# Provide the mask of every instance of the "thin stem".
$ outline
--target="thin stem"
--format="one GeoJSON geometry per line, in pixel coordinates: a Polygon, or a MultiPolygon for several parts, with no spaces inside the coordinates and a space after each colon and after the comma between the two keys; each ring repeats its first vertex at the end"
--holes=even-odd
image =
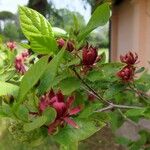
{"type": "Polygon", "coordinates": [[[115,104],[110,102],[106,100],[100,95],[92,88],[83,80],[75,69],[76,68],[71,69],[73,70],[75,74],[82,83],[84,86],[81,88],[84,88],[87,92],[91,92],[97,99],[103,103],[104,104],[109,106],[103,108],[96,111],[94,112],[101,112],[105,111],[110,110],[113,108],[126,109],[142,109],[142,107],[134,106],[120,105],[115,104]]]}
{"type": "Polygon", "coordinates": [[[126,109],[144,109],[142,107],[134,106],[122,105],[118,105],[111,103],[110,105],[101,109],[94,111],[97,112],[102,112],[113,109],[113,108],[126,109]]]}
{"type": "Polygon", "coordinates": [[[143,96],[145,98],[149,98],[150,96],[145,93],[141,91],[136,88],[135,84],[131,84],[133,85],[133,87],[129,84],[130,89],[134,91],[136,93],[137,93],[138,96],[142,97],[143,96]]]}
{"type": "Polygon", "coordinates": [[[123,113],[119,108],[118,111],[125,120],[136,127],[139,127],[139,125],[130,119],[125,115],[123,113]]]}
{"type": "Polygon", "coordinates": [[[111,105],[108,106],[95,111],[96,112],[103,112],[108,110],[112,110],[110,109],[115,108],[111,105]]]}
{"type": "Polygon", "coordinates": [[[128,109],[144,109],[142,107],[134,106],[122,105],[113,104],[113,105],[115,108],[128,109]]]}
{"type": "Polygon", "coordinates": [[[76,68],[71,69],[73,70],[75,74],[82,83],[86,88],[87,89],[83,88],[86,90],[88,90],[88,92],[90,92],[99,100],[104,104],[109,104],[110,106],[110,102],[106,101],[108,100],[103,99],[103,97],[96,92],[94,91],[96,90],[94,90],[83,80],[75,69],[76,68]]]}

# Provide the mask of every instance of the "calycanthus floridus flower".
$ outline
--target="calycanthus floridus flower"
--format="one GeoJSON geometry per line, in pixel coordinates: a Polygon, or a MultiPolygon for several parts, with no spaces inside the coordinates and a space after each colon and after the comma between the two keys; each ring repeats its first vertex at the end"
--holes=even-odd
{"type": "Polygon", "coordinates": [[[16,42],[12,42],[10,41],[6,43],[7,48],[9,48],[12,52],[16,47],[16,42]]]}
{"type": "Polygon", "coordinates": [[[134,65],[136,62],[138,58],[138,55],[135,53],[129,52],[123,56],[121,54],[120,58],[121,62],[126,63],[128,65],[134,65]]]}
{"type": "Polygon", "coordinates": [[[129,52],[123,56],[121,54],[120,59],[121,62],[126,64],[126,66],[117,73],[117,75],[122,81],[126,82],[130,82],[134,80],[135,70],[136,69],[134,65],[136,62],[138,58],[138,55],[136,53],[134,54],[131,52],[129,52]]]}
{"type": "Polygon", "coordinates": [[[65,124],[66,123],[70,125],[75,128],[79,128],[79,126],[70,118],[72,115],[76,115],[77,113],[81,111],[81,106],[80,106],[73,108],[72,109],[72,105],[75,99],[75,97],[73,96],[68,97],[65,102],[65,98],[63,94],[59,90],[56,94],[52,89],[51,91],[47,93],[40,98],[39,107],[39,113],[42,114],[46,108],[51,107],[55,109],[57,113],[56,119],[50,125],[49,123],[48,129],[48,133],[51,134],[55,132],[58,126],[63,127],[65,124]]]}
{"type": "Polygon", "coordinates": [[[126,66],[116,74],[119,76],[117,77],[122,78],[120,79],[126,82],[128,82],[133,81],[135,68],[134,68],[131,66],[126,66]]]}
{"type": "Polygon", "coordinates": [[[93,65],[96,61],[97,57],[98,57],[97,48],[96,48],[92,46],[90,46],[87,44],[84,48],[83,46],[82,53],[82,63],[83,65],[88,67],[93,65]]]}
{"type": "Polygon", "coordinates": [[[28,56],[29,58],[29,54],[28,50],[24,50],[26,51],[23,51],[20,55],[16,56],[15,60],[14,64],[15,62],[15,67],[17,72],[19,72],[22,76],[26,71],[26,67],[24,63],[26,60],[28,56]]]}

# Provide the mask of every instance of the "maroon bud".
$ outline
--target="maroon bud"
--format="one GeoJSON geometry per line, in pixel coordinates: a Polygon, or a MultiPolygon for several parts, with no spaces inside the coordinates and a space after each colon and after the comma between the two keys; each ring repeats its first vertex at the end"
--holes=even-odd
{"type": "Polygon", "coordinates": [[[67,48],[65,49],[71,52],[73,51],[75,47],[74,48],[74,43],[72,41],[68,41],[67,44],[67,48]]]}
{"type": "Polygon", "coordinates": [[[57,40],[58,47],[61,48],[65,45],[65,40],[61,38],[57,40]]]}
{"type": "Polygon", "coordinates": [[[96,98],[92,93],[89,93],[88,96],[88,100],[92,102],[94,102],[96,98]]]}
{"type": "Polygon", "coordinates": [[[134,65],[136,62],[138,58],[138,56],[135,52],[134,54],[131,52],[129,52],[123,56],[121,54],[120,58],[121,62],[126,63],[128,65],[134,65]]]}
{"type": "Polygon", "coordinates": [[[12,52],[16,47],[16,42],[7,42],[6,44],[8,49],[9,48],[12,52]]]}
{"type": "MultiPolygon", "coordinates": [[[[72,41],[68,41],[66,46],[66,50],[72,52],[74,49],[74,43],[72,41]]],[[[61,38],[57,40],[58,47],[61,49],[61,48],[65,46],[66,41],[63,39],[61,38]]]]}
{"type": "Polygon", "coordinates": [[[53,109],[54,107],[57,113],[57,117],[59,118],[60,117],[64,117],[62,116],[66,113],[67,109],[67,108],[64,102],[54,102],[52,105],[53,109]]]}
{"type": "Polygon", "coordinates": [[[131,66],[125,66],[122,70],[117,73],[118,77],[122,79],[120,80],[126,81],[124,82],[129,82],[133,80],[135,68],[131,66]]]}
{"type": "Polygon", "coordinates": [[[86,45],[88,46],[83,47],[82,52],[82,56],[83,62],[82,60],[83,65],[88,66],[92,66],[96,61],[98,54],[97,53],[97,49],[91,46],[86,45]]]}

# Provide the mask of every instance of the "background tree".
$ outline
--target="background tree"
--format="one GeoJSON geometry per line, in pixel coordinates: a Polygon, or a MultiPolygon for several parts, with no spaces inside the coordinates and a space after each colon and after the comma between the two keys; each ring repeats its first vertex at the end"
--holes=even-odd
{"type": "Polygon", "coordinates": [[[56,16],[54,16],[50,17],[50,21],[53,26],[59,27],[65,29],[67,31],[69,31],[71,27],[75,26],[74,25],[74,17],[75,17],[80,21],[78,22],[80,27],[86,26],[85,25],[85,20],[84,18],[80,13],[72,11],[69,10],[64,8],[65,9],[61,9],[57,10],[57,11],[59,18],[56,16]]]}
{"type": "Polygon", "coordinates": [[[12,20],[16,17],[15,16],[12,12],[6,11],[1,11],[0,14],[0,20],[4,21],[7,20],[12,20]]]}
{"type": "Polygon", "coordinates": [[[19,34],[18,29],[15,23],[9,22],[8,21],[5,25],[3,32],[4,35],[7,39],[8,37],[10,41],[11,40],[18,39],[19,38],[19,34]]]}

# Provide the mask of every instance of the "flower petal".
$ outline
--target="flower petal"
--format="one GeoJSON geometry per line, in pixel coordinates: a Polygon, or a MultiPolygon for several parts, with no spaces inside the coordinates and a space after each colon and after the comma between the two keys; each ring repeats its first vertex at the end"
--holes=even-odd
{"type": "Polygon", "coordinates": [[[79,128],[79,127],[73,120],[68,117],[64,117],[66,118],[63,118],[66,122],[67,123],[73,127],[75,128],[79,128]]]}
{"type": "Polygon", "coordinates": [[[70,110],[69,115],[74,115],[81,111],[81,106],[77,106],[79,107],[76,107],[70,110]]]}
{"type": "Polygon", "coordinates": [[[73,96],[71,96],[67,98],[66,103],[66,107],[69,108],[70,108],[74,101],[75,101],[75,97],[73,96]]]}
{"type": "Polygon", "coordinates": [[[51,134],[55,132],[58,125],[60,124],[61,120],[55,120],[54,122],[49,125],[48,129],[48,133],[51,134]]]}
{"type": "Polygon", "coordinates": [[[50,99],[55,96],[55,94],[53,90],[52,88],[48,94],[48,98],[50,99]]]}
{"type": "Polygon", "coordinates": [[[59,103],[60,102],[64,102],[64,96],[61,91],[62,90],[59,90],[56,95],[57,95],[59,103]]]}

